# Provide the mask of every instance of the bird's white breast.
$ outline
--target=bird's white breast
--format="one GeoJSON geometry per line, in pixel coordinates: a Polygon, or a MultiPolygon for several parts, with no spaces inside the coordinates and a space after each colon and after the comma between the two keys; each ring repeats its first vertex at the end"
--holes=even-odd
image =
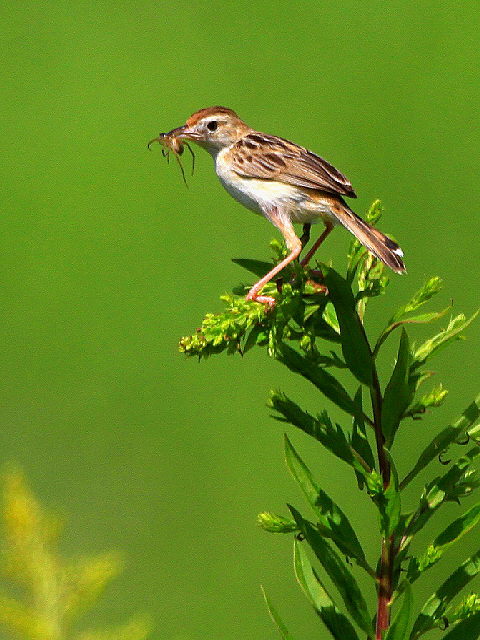
{"type": "Polygon", "coordinates": [[[222,160],[222,152],[220,152],[215,160],[215,167],[219,180],[230,195],[246,207],[251,210],[257,213],[263,213],[264,206],[271,204],[273,200],[281,196],[283,192],[281,184],[252,178],[244,178],[229,168],[228,164],[222,160]]]}
{"type": "Polygon", "coordinates": [[[224,149],[214,156],[216,172],[220,181],[229,194],[248,209],[256,213],[264,214],[266,210],[276,207],[288,214],[292,222],[309,223],[319,222],[323,215],[331,213],[329,208],[309,199],[305,192],[294,185],[276,181],[242,177],[230,168],[229,163],[222,159],[228,149],[224,149]]]}

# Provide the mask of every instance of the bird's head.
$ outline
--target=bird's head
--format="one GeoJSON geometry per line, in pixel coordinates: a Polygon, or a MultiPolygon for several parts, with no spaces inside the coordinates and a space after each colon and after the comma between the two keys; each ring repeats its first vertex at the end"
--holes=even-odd
{"type": "Polygon", "coordinates": [[[200,109],[187,119],[186,124],[171,131],[166,135],[175,138],[191,141],[196,143],[203,147],[211,153],[217,153],[223,148],[231,145],[241,138],[249,131],[249,127],[240,119],[234,111],[228,108],[219,106],[200,109]]]}

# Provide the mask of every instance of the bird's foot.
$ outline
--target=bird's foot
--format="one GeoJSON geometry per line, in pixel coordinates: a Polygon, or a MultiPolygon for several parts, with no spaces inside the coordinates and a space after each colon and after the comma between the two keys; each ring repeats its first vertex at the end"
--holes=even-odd
{"type": "Polygon", "coordinates": [[[273,309],[276,303],[275,297],[260,295],[249,292],[246,297],[246,300],[251,300],[266,305],[266,311],[273,309]]]}

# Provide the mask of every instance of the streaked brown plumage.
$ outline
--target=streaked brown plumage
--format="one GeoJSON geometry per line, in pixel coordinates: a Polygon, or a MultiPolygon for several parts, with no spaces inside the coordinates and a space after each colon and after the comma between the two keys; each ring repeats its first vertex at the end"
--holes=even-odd
{"type": "Polygon", "coordinates": [[[277,181],[308,188],[321,190],[327,193],[344,195],[355,198],[356,196],[351,184],[343,175],[324,159],[302,147],[282,138],[258,133],[248,134],[233,145],[225,158],[239,175],[277,181]]]}
{"type": "Polygon", "coordinates": [[[292,226],[294,222],[309,224],[322,220],[326,228],[302,262],[305,266],[336,223],[341,224],[354,234],[367,249],[397,273],[404,273],[403,252],[395,242],[356,215],[344,201],[343,196],[355,198],[356,194],[349,180],[327,161],[305,148],[282,138],[261,133],[252,129],[241,120],[234,111],[225,107],[217,106],[199,110],[186,120],[186,124],[166,134],[171,137],[195,142],[210,152],[214,159],[217,174],[223,185],[232,196],[248,208],[265,216],[282,232],[291,254],[252,287],[246,298],[273,305],[275,301],[272,297],[259,295],[263,286],[301,253],[302,245],[292,226]]]}

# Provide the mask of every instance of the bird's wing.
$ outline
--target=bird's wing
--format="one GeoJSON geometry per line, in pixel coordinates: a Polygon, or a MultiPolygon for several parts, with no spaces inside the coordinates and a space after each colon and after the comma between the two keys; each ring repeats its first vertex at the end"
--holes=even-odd
{"type": "Polygon", "coordinates": [[[355,198],[356,194],[349,180],[327,161],[304,148],[279,137],[254,132],[247,135],[238,141],[231,149],[228,158],[234,171],[242,177],[270,180],[282,182],[297,186],[321,190],[333,194],[343,195],[355,198]]]}

